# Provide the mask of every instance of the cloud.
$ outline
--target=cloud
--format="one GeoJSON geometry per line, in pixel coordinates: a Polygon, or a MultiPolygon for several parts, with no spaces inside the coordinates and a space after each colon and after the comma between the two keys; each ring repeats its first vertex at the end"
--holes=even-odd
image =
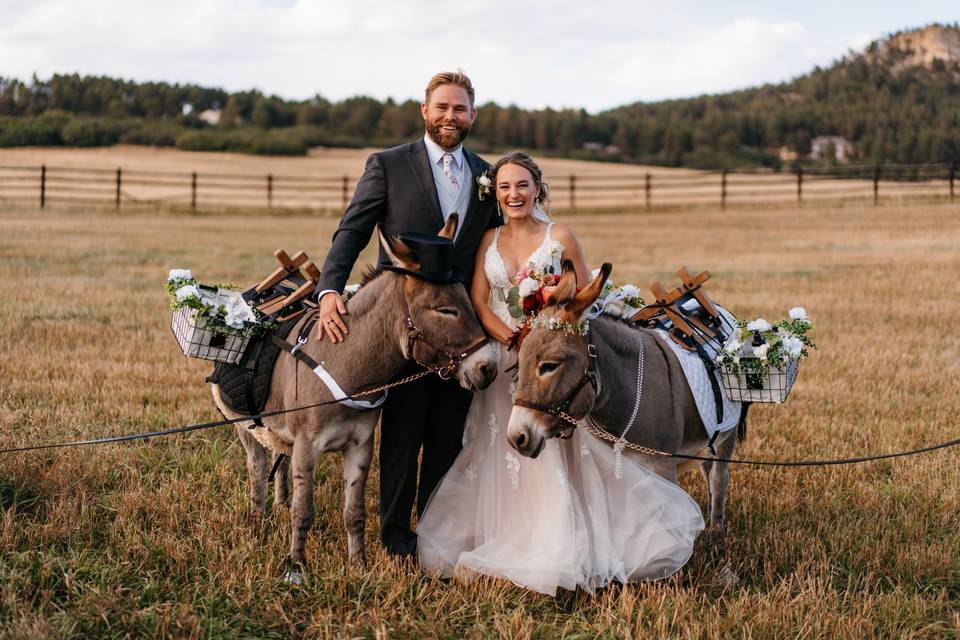
{"type": "Polygon", "coordinates": [[[585,107],[593,111],[629,102],[716,92],[784,79],[842,55],[852,42],[820,40],[800,23],[739,16],[714,25],[699,23],[696,13],[681,3],[670,8],[644,1],[630,4],[599,0],[592,3],[498,0],[468,4],[366,0],[170,0],[161,3],[126,0],[35,0],[31,3],[0,3],[0,60],[5,61],[1,73],[27,79],[35,70],[43,77],[57,71],[102,74],[133,79],[190,82],[235,90],[253,88],[297,99],[320,93],[336,100],[361,93],[377,97],[418,98],[428,77],[438,70],[462,67],[473,77],[481,103],[490,100],[524,106],[585,107]]]}

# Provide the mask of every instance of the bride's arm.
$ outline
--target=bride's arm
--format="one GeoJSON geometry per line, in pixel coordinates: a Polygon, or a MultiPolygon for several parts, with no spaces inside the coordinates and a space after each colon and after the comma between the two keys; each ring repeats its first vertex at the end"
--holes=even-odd
{"type": "Polygon", "coordinates": [[[584,287],[591,280],[584,253],[580,244],[576,236],[570,228],[559,223],[554,225],[554,229],[553,238],[561,243],[564,248],[562,258],[572,260],[576,271],[578,287],[584,287]]]}
{"type": "Polygon", "coordinates": [[[477,316],[488,335],[505,344],[513,332],[492,310],[489,305],[490,287],[485,272],[485,257],[487,249],[492,241],[495,233],[495,229],[491,229],[486,232],[476,253],[474,273],[470,288],[470,298],[477,316]]]}

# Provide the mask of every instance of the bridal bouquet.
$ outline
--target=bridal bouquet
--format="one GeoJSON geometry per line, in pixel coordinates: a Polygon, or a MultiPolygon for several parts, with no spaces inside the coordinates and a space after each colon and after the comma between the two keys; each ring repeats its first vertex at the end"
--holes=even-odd
{"type": "Polygon", "coordinates": [[[554,272],[553,262],[555,257],[561,255],[563,250],[562,244],[553,240],[546,248],[545,260],[541,261],[533,258],[510,278],[513,285],[503,297],[503,301],[507,304],[511,317],[518,319],[533,317],[545,306],[546,301],[559,283],[560,275],[554,272]]]}
{"type": "Polygon", "coordinates": [[[817,347],[808,333],[814,328],[803,307],[795,307],[789,310],[789,318],[772,324],[763,318],[758,318],[749,322],[738,321],[737,327],[716,357],[716,361],[725,377],[728,394],[732,391],[739,391],[742,396],[734,399],[783,402],[795,378],[799,361],[809,356],[809,350],[817,347]],[[779,392],[779,399],[768,399],[762,394],[754,399],[749,390],[779,392]],[[746,389],[734,383],[738,382],[746,381],[746,389]]]}

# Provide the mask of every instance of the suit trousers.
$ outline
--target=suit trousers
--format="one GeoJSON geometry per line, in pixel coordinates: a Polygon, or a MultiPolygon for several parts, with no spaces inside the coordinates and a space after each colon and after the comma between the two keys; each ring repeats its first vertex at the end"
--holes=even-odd
{"type": "MultiPolygon", "coordinates": [[[[435,374],[391,390],[382,412],[380,450],[380,510],[381,538],[389,553],[411,556],[416,550],[416,536],[411,530],[411,514],[415,501],[418,518],[422,514],[432,493],[455,460],[461,449],[465,421],[473,394],[462,388],[455,379],[444,381],[435,374]],[[418,464],[422,447],[422,461],[418,464]]],[[[412,362],[399,377],[406,376],[422,369],[412,362]]]]}

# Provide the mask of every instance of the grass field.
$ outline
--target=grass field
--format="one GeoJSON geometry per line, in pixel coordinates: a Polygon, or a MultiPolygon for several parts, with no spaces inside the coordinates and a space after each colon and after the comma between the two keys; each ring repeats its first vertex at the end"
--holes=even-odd
{"type": "MultiPolygon", "coordinates": [[[[733,469],[728,513],[729,531],[725,554],[701,540],[689,566],[668,581],[546,598],[494,580],[462,585],[434,580],[387,558],[377,542],[375,514],[367,519],[370,565],[362,573],[347,570],[338,458],[326,456],[318,466],[317,520],[308,543],[310,583],[296,591],[280,583],[290,523],[282,511],[259,527],[248,519],[243,452],[230,428],[133,444],[11,455],[0,457],[0,636],[9,638],[116,637],[384,637],[957,638],[960,633],[960,480],[956,448],[906,459],[826,469],[733,469]],[[737,572],[739,585],[723,590],[712,579],[726,562],[737,572]]],[[[754,406],[744,457],[804,459],[894,451],[958,437],[960,209],[945,206],[821,208],[564,217],[580,234],[590,262],[612,261],[616,281],[673,281],[672,271],[683,264],[713,272],[708,291],[742,317],[782,318],[791,306],[804,305],[816,324],[817,350],[804,366],[789,402],[783,406],[754,406]]],[[[0,447],[156,429],[216,417],[204,379],[210,366],[181,356],[170,333],[163,281],[170,267],[190,267],[203,280],[250,284],[272,269],[272,251],[280,246],[322,257],[336,220],[330,218],[93,213],[69,209],[7,208],[0,218],[0,447]]],[[[680,481],[703,505],[704,485],[691,470],[680,481]]],[[[375,465],[367,492],[368,511],[376,514],[378,473],[375,465]]]]}

